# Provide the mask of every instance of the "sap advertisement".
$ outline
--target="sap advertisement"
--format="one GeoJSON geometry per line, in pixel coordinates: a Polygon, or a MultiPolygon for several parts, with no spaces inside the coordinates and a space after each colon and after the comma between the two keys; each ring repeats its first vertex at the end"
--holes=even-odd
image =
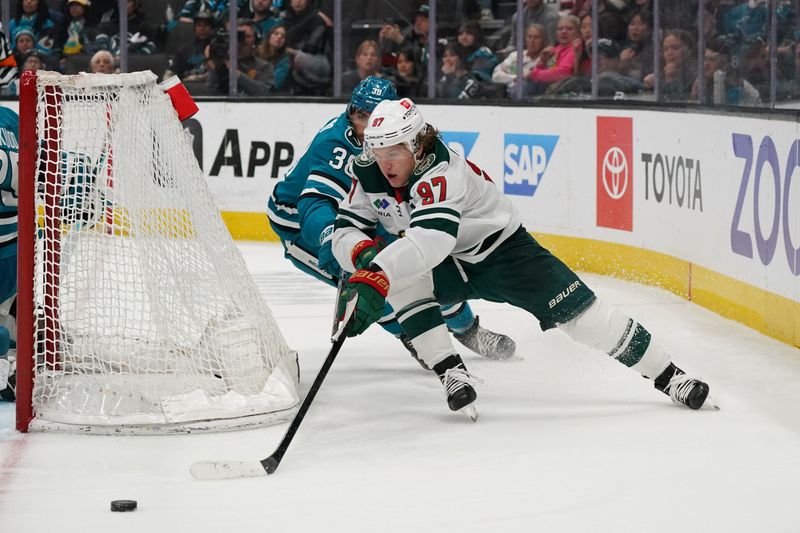
{"type": "MultiPolygon", "coordinates": [[[[780,120],[666,112],[568,108],[420,106],[427,121],[438,127],[446,144],[484,169],[520,211],[529,231],[617,243],[671,255],[795,301],[800,301],[800,178],[794,170],[800,166],[800,135],[794,123],[780,120]]],[[[201,112],[186,124],[221,211],[262,212],[272,189],[304,151],[316,132],[332,117],[344,111],[344,104],[200,103],[201,112]]]]}

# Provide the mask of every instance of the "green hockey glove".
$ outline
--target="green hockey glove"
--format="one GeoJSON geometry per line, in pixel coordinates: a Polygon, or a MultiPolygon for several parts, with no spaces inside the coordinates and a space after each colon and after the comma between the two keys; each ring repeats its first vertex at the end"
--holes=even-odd
{"type": "Polygon", "coordinates": [[[342,293],[343,300],[348,301],[355,291],[358,295],[358,299],[349,331],[348,336],[355,336],[364,332],[370,325],[378,320],[383,314],[386,298],[389,288],[389,280],[382,271],[376,272],[365,269],[359,269],[351,275],[345,288],[342,293]]]}

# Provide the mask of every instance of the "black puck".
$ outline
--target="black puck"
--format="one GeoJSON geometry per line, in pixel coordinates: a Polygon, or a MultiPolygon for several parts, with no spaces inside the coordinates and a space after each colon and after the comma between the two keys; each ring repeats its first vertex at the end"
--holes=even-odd
{"type": "Polygon", "coordinates": [[[113,500],[110,507],[111,511],[116,512],[128,512],[133,511],[137,509],[137,501],[133,500],[113,500]]]}

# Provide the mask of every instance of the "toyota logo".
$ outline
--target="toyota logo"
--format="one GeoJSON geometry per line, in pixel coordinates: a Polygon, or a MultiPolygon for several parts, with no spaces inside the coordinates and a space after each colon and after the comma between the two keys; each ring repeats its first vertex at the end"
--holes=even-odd
{"type": "Polygon", "coordinates": [[[629,171],[627,158],[622,150],[618,147],[610,147],[606,153],[603,160],[602,171],[602,179],[605,190],[609,197],[615,200],[622,198],[626,192],[629,180],[629,171]]]}

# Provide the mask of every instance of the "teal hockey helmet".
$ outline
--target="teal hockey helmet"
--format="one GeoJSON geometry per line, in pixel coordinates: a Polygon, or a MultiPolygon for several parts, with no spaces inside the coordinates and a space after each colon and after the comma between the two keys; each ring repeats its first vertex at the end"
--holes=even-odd
{"type": "Polygon", "coordinates": [[[384,78],[380,78],[375,76],[368,76],[361,81],[352,92],[351,98],[348,107],[348,114],[352,114],[356,110],[361,110],[367,113],[371,113],[380,102],[386,100],[397,100],[397,92],[392,82],[384,78]]]}

